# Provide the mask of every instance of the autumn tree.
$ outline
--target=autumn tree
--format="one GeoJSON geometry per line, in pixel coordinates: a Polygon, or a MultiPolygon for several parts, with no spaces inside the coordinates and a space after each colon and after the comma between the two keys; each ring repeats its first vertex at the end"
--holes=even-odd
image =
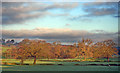
{"type": "Polygon", "coordinates": [[[91,47],[93,43],[91,39],[81,39],[83,40],[79,41],[77,45],[78,45],[78,49],[77,50],[79,54],[77,55],[82,57],[86,58],[85,59],[89,57],[92,57],[93,55],[91,48],[92,50],[92,47],[91,47]]]}
{"type": "Polygon", "coordinates": [[[28,59],[27,58],[29,55],[25,49],[22,49],[25,47],[19,46],[15,47],[17,46],[11,46],[11,49],[8,49],[6,52],[7,56],[9,56],[11,58],[17,59],[21,59],[20,64],[23,64],[24,59],[28,59]]]}
{"type": "Polygon", "coordinates": [[[71,58],[71,54],[69,53],[71,52],[70,49],[71,49],[67,44],[66,46],[62,46],[60,54],[61,58],[71,58]]]}
{"type": "Polygon", "coordinates": [[[61,48],[62,48],[61,43],[60,41],[56,41],[58,42],[53,42],[52,49],[53,49],[55,58],[60,58],[61,48]]]}
{"type": "Polygon", "coordinates": [[[49,61],[50,58],[54,58],[54,51],[52,51],[52,44],[48,43],[45,43],[41,45],[41,49],[42,47],[40,54],[42,55],[39,57],[43,58],[47,58],[49,61]]]}
{"type": "Polygon", "coordinates": [[[102,42],[98,42],[94,45],[96,45],[96,50],[94,54],[94,57],[105,58],[103,57],[107,58],[108,63],[109,62],[109,58],[110,58],[114,55],[118,55],[118,51],[116,47],[115,49],[116,44],[111,40],[106,40],[102,42]]]}
{"type": "Polygon", "coordinates": [[[84,59],[93,57],[96,58],[102,58],[106,57],[109,62],[109,58],[113,56],[113,55],[117,55],[118,54],[118,50],[115,48],[116,44],[111,40],[106,40],[102,42],[98,42],[94,44],[93,45],[93,41],[90,39],[83,39],[76,44],[76,43],[72,45],[61,45],[61,41],[53,42],[53,44],[48,43],[45,41],[37,40],[33,40],[25,39],[21,41],[17,46],[11,45],[11,48],[13,49],[8,49],[5,53],[6,56],[7,54],[9,58],[21,59],[21,64],[23,64],[24,59],[33,58],[34,58],[34,60],[33,64],[36,64],[36,60],[42,58],[47,58],[48,60],[52,58],[74,58],[78,57],[83,58],[84,56],[84,59]]]}
{"type": "Polygon", "coordinates": [[[66,50],[67,48],[67,52],[68,58],[75,58],[76,56],[76,50],[74,46],[72,45],[68,45],[70,46],[67,46],[66,50]]]}
{"type": "Polygon", "coordinates": [[[29,48],[28,53],[31,55],[29,56],[34,58],[34,60],[33,64],[36,64],[36,59],[40,57],[41,56],[41,52],[40,54],[43,44],[42,46],[43,42],[42,44],[41,41],[37,40],[39,41],[33,40],[31,40],[28,47],[28,50],[29,48]]]}

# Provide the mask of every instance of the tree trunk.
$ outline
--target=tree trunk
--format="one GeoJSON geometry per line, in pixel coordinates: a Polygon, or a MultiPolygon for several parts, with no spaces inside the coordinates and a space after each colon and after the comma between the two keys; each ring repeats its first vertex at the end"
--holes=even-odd
{"type": "Polygon", "coordinates": [[[22,58],[20,64],[23,65],[23,60],[22,58]]]}
{"type": "Polygon", "coordinates": [[[109,57],[107,57],[107,62],[109,62],[109,57]]]}
{"type": "Polygon", "coordinates": [[[6,60],[7,58],[7,54],[5,52],[4,56],[6,60]]]}
{"type": "Polygon", "coordinates": [[[86,55],[84,55],[84,59],[86,60],[86,55]]]}
{"type": "Polygon", "coordinates": [[[49,62],[49,57],[48,60],[49,62]]]}
{"type": "Polygon", "coordinates": [[[34,63],[32,64],[36,64],[36,55],[34,58],[34,63]]]}
{"type": "Polygon", "coordinates": [[[86,57],[84,56],[85,61],[86,59],[86,57]]]}

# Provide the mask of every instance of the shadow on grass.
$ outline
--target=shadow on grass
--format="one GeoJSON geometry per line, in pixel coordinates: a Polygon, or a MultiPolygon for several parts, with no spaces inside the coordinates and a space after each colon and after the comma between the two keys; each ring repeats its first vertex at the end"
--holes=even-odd
{"type": "MultiPolygon", "coordinates": [[[[73,64],[71,65],[80,66],[120,66],[120,64],[73,64]]],[[[6,62],[2,63],[2,65],[22,65],[19,63],[9,63],[6,62]]],[[[63,66],[64,65],[65,67],[65,64],[34,64],[37,65],[59,65],[63,66]]],[[[33,64],[21,64],[24,65],[35,65],[33,64]]]]}

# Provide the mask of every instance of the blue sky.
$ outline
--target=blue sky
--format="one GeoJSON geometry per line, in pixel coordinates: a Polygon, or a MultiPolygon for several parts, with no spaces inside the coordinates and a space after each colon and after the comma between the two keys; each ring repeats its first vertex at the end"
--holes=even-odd
{"type": "MultiPolygon", "coordinates": [[[[61,35],[73,32],[73,33],[75,32],[76,37],[73,38],[73,40],[78,39],[80,39],[83,34],[79,34],[81,30],[82,31],[85,31],[82,33],[84,33],[88,36],[92,36],[90,35],[88,35],[88,33],[95,34],[94,32],[105,34],[104,37],[100,37],[106,39],[107,39],[107,35],[111,33],[111,35],[114,33],[118,32],[118,16],[119,18],[117,11],[118,13],[118,8],[117,3],[109,2],[71,2],[63,3],[65,2],[58,3],[48,2],[28,3],[14,3],[10,2],[12,3],[4,3],[2,4],[3,10],[3,19],[2,17],[3,25],[3,37],[8,38],[18,38],[17,36],[10,36],[13,32],[17,34],[21,34],[22,35],[18,35],[20,39],[21,38],[26,38],[26,36],[39,37],[37,38],[44,39],[40,37],[47,34],[47,37],[49,37],[48,33],[49,34],[57,33],[56,34],[58,33],[51,30],[53,29],[59,32],[64,33],[62,34],[57,34],[60,35],[61,35]],[[40,33],[33,35],[27,35],[29,33],[27,32],[23,34],[26,34],[24,37],[21,31],[22,30],[30,31],[38,29],[38,27],[40,31],[36,31],[39,32],[41,32],[41,30],[45,29],[43,32],[48,32],[40,35],[40,33]],[[61,30],[62,28],[63,30],[63,31],[61,30]],[[10,31],[9,32],[9,33],[6,32],[10,31]],[[49,30],[50,32],[47,31],[49,30]],[[66,30],[67,29],[69,30],[66,30]],[[86,33],[87,31],[87,34],[86,33]]],[[[108,39],[112,39],[117,38],[112,36],[110,37],[109,35],[108,39]]],[[[56,38],[58,37],[52,36],[53,37],[52,39],[56,38]]],[[[36,33],[37,32],[32,32],[32,33],[36,33]]],[[[99,37],[94,38],[95,39],[99,37]]],[[[43,38],[46,39],[48,39],[47,38],[43,38]]],[[[62,38],[57,38],[60,39],[62,38]]],[[[64,40],[63,38],[62,40],[64,40]]]]}

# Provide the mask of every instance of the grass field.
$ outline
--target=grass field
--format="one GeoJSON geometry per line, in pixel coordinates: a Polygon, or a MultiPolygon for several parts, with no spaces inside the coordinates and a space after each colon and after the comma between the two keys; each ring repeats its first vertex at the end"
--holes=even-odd
{"type": "MultiPolygon", "coordinates": [[[[33,61],[34,60],[29,59],[29,60],[24,61],[24,64],[31,64],[29,65],[3,65],[1,66],[3,71],[118,71],[118,67],[120,66],[109,66],[107,65],[110,64],[120,64],[120,62],[109,62],[110,63],[106,62],[91,62],[87,61],[79,62],[67,62],[65,61],[74,60],[78,60],[76,59],[50,59],[48,62],[48,59],[41,59],[43,60],[39,59],[37,61],[37,65],[32,65],[33,61]],[[93,65],[83,66],[86,64],[95,64],[97,65],[91,66],[93,65]],[[96,64],[106,64],[107,66],[102,66],[96,64]]],[[[20,63],[20,60],[12,59],[4,59],[2,60],[5,64],[5,62],[10,63],[20,63]]],[[[112,61],[116,61],[116,60],[118,61],[118,59],[111,59],[112,61]]]]}
{"type": "Polygon", "coordinates": [[[66,66],[52,65],[37,65],[25,66],[27,65],[23,66],[25,65],[20,66],[16,65],[12,66],[10,65],[6,67],[3,67],[2,70],[5,71],[118,71],[118,67],[116,66],[109,66],[111,67],[107,66],[73,66],[75,65],[71,66],[65,65],[66,66]]]}

